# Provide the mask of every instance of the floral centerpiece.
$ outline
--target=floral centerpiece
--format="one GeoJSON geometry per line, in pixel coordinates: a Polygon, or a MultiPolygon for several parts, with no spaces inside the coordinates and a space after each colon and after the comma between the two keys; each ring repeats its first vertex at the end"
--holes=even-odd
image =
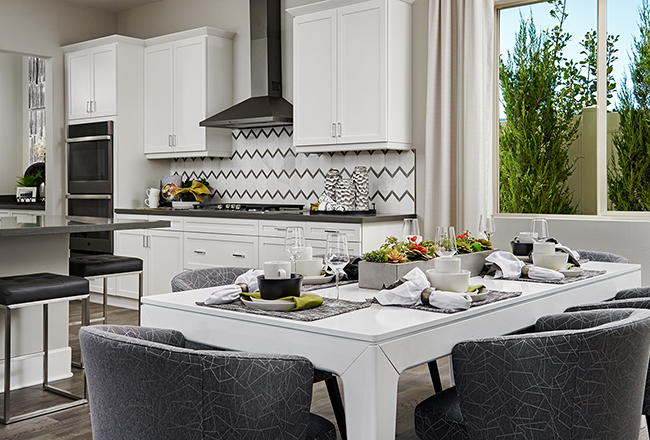
{"type": "MultiPolygon", "coordinates": [[[[383,285],[388,285],[403,276],[415,267],[420,267],[423,271],[434,268],[434,260],[437,256],[438,247],[433,240],[424,239],[419,243],[415,240],[400,241],[395,237],[387,237],[384,243],[380,248],[363,254],[359,267],[359,279],[360,287],[364,288],[381,289],[383,285]]],[[[457,253],[460,257],[463,268],[468,269],[475,275],[482,269],[485,257],[492,252],[492,245],[490,241],[473,237],[469,231],[466,231],[456,237],[457,253]]]]}

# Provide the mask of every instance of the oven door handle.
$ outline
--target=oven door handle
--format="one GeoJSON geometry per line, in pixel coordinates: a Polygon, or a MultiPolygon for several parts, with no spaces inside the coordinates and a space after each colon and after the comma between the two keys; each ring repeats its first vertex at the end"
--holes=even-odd
{"type": "Polygon", "coordinates": [[[91,200],[108,200],[112,199],[112,195],[78,195],[66,194],[66,199],[91,200]]]}
{"type": "Polygon", "coordinates": [[[92,141],[109,140],[113,139],[111,135],[99,135],[97,136],[90,136],[74,138],[67,138],[66,141],[68,143],[85,142],[92,141]]]}

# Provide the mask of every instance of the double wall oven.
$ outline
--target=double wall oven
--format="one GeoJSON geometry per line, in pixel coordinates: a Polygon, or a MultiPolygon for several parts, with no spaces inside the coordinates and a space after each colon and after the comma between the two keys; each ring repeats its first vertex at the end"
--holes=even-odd
{"type": "MultiPolygon", "coordinates": [[[[109,121],[68,125],[67,142],[67,211],[69,216],[113,218],[113,122],[109,121]]],[[[70,241],[70,248],[72,253],[113,253],[113,243],[112,232],[92,232],[71,234],[70,241]]]]}

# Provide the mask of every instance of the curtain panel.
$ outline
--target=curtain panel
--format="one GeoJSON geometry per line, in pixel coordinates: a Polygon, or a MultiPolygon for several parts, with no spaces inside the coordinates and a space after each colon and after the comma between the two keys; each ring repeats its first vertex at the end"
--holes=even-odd
{"type": "Polygon", "coordinates": [[[494,53],[495,15],[494,0],[430,0],[425,153],[424,237],[434,237],[436,226],[454,226],[458,232],[468,229],[476,235],[480,214],[492,214],[494,196],[493,159],[493,137],[496,121],[494,95],[494,76],[496,59],[494,53]]]}

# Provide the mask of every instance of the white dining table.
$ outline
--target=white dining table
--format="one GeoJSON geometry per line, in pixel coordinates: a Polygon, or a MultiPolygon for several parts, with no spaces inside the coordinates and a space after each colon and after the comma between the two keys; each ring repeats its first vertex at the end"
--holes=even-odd
{"type": "MultiPolygon", "coordinates": [[[[196,301],[203,301],[213,289],[209,288],[144,297],[141,313],[143,326],[175,329],[183,332],[187,339],[209,345],[243,351],[299,355],[310,359],[315,367],[339,375],[342,381],[348,438],[352,440],[395,439],[397,388],[400,375],[404,370],[448,355],[456,343],[464,340],[508,334],[531,326],[542,315],[564,312],[567,307],[610,299],[621,289],[641,286],[641,266],[636,264],[590,262],[583,264],[584,269],[607,270],[605,274],[567,284],[552,284],[521,281],[492,280],[474,277],[469,284],[484,284],[491,290],[523,292],[520,296],[470,308],[464,311],[450,314],[416,310],[402,307],[373,305],[367,308],[315,321],[306,322],[195,305],[196,301]]],[[[348,284],[340,287],[341,298],[358,301],[373,297],[378,291],[358,288],[358,284],[348,284]]],[[[323,296],[334,296],[334,288],[316,291],[323,296]]]]}

